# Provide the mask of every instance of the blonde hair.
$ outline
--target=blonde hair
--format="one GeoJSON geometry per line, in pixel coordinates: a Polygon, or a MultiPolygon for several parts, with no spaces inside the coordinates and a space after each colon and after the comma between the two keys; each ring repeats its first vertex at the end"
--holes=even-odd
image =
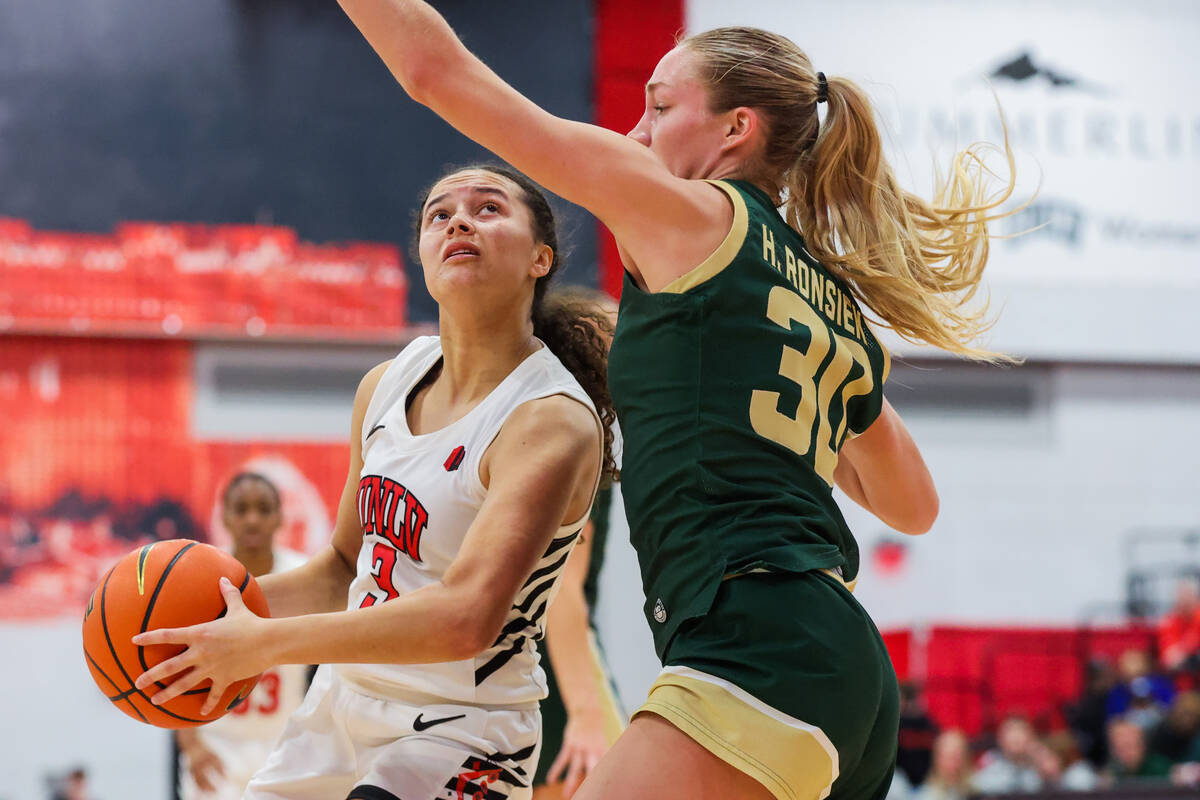
{"type": "Polygon", "coordinates": [[[856,297],[902,337],[980,360],[1002,360],[1007,357],[974,346],[975,340],[995,322],[987,318],[987,303],[970,310],[966,306],[978,289],[989,251],[988,222],[1015,212],[993,212],[1013,195],[1016,168],[1005,130],[1004,152],[1010,173],[1006,186],[989,198],[987,177],[995,175],[983,161],[990,144],[978,143],[955,155],[948,176],[939,179],[932,203],[902,189],[884,155],[873,109],[864,91],[849,79],[827,78],[828,111],[822,124],[817,115],[819,80],[807,56],[788,38],[756,28],[727,26],[685,38],[679,45],[699,55],[699,76],[709,93],[709,108],[718,114],[741,106],[757,110],[766,128],[766,145],[759,164],[747,164],[748,178],[766,184],[776,199],[785,198],[786,221],[803,234],[808,249],[827,268],[846,282],[856,297]]]}

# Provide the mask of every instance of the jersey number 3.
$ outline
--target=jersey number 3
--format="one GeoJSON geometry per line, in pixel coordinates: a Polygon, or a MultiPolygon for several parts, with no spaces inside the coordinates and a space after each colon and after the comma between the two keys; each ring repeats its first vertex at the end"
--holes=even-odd
{"type": "Polygon", "coordinates": [[[372,553],[372,566],[371,573],[380,589],[384,590],[384,597],[380,598],[372,592],[366,594],[360,604],[360,608],[369,607],[381,601],[385,602],[398,596],[398,592],[394,587],[392,580],[392,573],[395,566],[397,555],[396,550],[389,546],[382,543],[375,543],[372,553]]]}
{"type": "Polygon", "coordinates": [[[853,397],[869,395],[873,387],[870,364],[866,351],[858,342],[831,332],[826,322],[798,293],[777,285],[770,291],[766,316],[771,322],[790,332],[794,322],[803,325],[810,332],[810,339],[804,351],[784,345],[778,373],[799,388],[800,398],[794,418],[779,411],[780,392],[753,390],[750,403],[750,422],[756,433],[803,456],[811,456],[815,470],[826,483],[832,486],[838,450],[846,432],[848,404],[853,397]],[[835,407],[840,409],[837,431],[832,430],[831,412],[835,407]],[[863,373],[852,381],[846,381],[857,362],[863,373]],[[825,369],[820,370],[831,350],[833,355],[825,369]]]}

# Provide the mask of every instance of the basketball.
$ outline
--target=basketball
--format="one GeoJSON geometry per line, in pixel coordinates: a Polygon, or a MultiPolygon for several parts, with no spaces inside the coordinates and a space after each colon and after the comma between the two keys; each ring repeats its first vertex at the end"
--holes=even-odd
{"type": "Polygon", "coordinates": [[[207,682],[158,707],[149,700],[165,683],[141,692],[133,685],[139,674],[183,651],[182,645],[136,646],[130,639],[138,633],[165,627],[184,627],[215,620],[224,614],[226,607],[217,584],[223,575],[239,588],[246,606],[257,615],[269,616],[266,598],[250,572],[230,554],[209,545],[184,538],[148,544],[127,554],[103,576],[87,604],[83,621],[83,647],[88,667],[97,686],[116,707],[134,719],[163,728],[187,728],[210,722],[224,715],[248,695],[258,682],[258,676],[231,684],[213,714],[200,714],[208,696],[207,682]]]}

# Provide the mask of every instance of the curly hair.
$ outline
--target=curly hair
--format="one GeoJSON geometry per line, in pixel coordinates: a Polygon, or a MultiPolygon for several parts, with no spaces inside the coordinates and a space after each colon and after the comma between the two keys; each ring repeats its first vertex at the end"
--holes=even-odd
{"type": "Polygon", "coordinates": [[[551,248],[553,259],[549,272],[535,281],[531,315],[534,333],[572,374],[593,402],[602,424],[603,440],[602,487],[620,479],[614,453],[614,433],[616,416],[607,380],[608,351],[613,332],[612,324],[604,310],[594,301],[569,293],[547,295],[550,283],[561,268],[562,262],[554,213],[544,193],[531,179],[507,165],[484,163],[449,170],[431,184],[418,206],[415,226],[418,236],[420,229],[420,209],[424,208],[434,185],[447,177],[467,171],[485,171],[504,178],[515,184],[521,191],[520,199],[529,211],[532,219],[532,232],[536,241],[551,248]]]}

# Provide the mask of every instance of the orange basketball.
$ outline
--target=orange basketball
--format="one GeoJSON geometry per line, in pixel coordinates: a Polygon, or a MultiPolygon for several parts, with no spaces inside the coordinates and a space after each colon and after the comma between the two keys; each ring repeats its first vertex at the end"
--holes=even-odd
{"type": "Polygon", "coordinates": [[[159,707],[149,701],[157,690],[153,686],[142,693],[133,683],[141,673],[185,649],[178,645],[135,646],[130,639],[138,633],[163,627],[183,627],[211,621],[225,614],[226,606],[219,589],[219,578],[225,576],[240,589],[246,606],[261,617],[269,614],[264,593],[245,567],[230,554],[203,543],[180,539],[148,544],[126,555],[104,575],[88,602],[83,619],[83,650],[92,675],[100,690],[122,711],[135,719],[164,728],[185,728],[207,723],[224,715],[251,692],[258,681],[258,676],[231,684],[214,712],[204,717],[200,712],[208,696],[208,681],[159,707]]]}

